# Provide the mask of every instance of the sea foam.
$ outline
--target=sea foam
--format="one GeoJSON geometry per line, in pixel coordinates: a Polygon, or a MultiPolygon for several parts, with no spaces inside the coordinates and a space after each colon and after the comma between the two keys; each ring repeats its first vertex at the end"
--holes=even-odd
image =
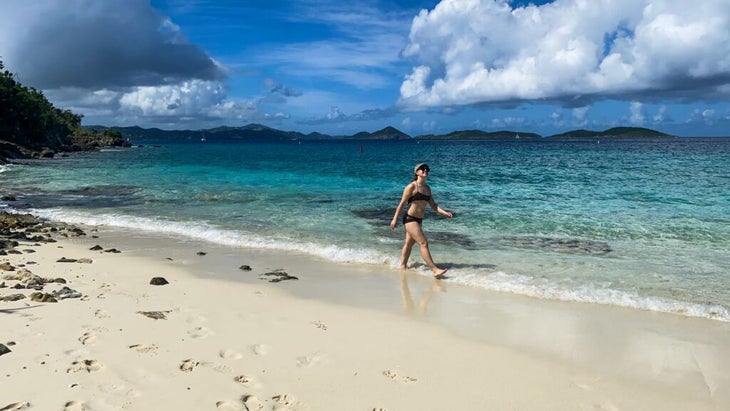
{"type": "Polygon", "coordinates": [[[91,226],[106,226],[138,230],[172,236],[182,236],[188,238],[226,246],[286,251],[294,251],[326,259],[333,262],[372,264],[386,264],[390,262],[390,258],[375,251],[364,248],[350,248],[333,245],[322,245],[310,242],[298,241],[286,238],[270,238],[240,231],[220,229],[203,222],[191,222],[169,221],[116,214],[93,214],[57,209],[31,209],[31,213],[47,219],[91,226]]]}
{"type": "MultiPolygon", "coordinates": [[[[274,239],[239,231],[219,229],[203,222],[191,222],[169,221],[116,214],[94,214],[58,209],[33,209],[31,213],[47,219],[91,226],[106,226],[137,230],[173,236],[180,236],[226,246],[298,252],[335,262],[384,265],[396,269],[399,263],[396,258],[364,248],[352,248],[303,242],[285,238],[274,239]]],[[[730,313],[727,308],[717,305],[706,305],[657,297],[641,296],[635,293],[591,285],[570,286],[553,282],[547,279],[475,268],[461,267],[449,269],[448,282],[487,290],[511,293],[535,298],[573,302],[591,303],[698,317],[730,322],[730,313]]],[[[424,266],[419,266],[418,273],[431,276],[431,272],[424,266]]]]}
{"type": "Polygon", "coordinates": [[[726,308],[718,305],[700,304],[650,296],[641,296],[635,293],[591,285],[584,285],[573,287],[555,283],[543,278],[535,278],[530,276],[509,274],[499,271],[486,274],[469,272],[461,268],[448,271],[450,281],[460,284],[494,291],[511,293],[535,298],[573,302],[591,303],[682,315],[692,317],[698,317],[730,322],[730,311],[726,308]]]}

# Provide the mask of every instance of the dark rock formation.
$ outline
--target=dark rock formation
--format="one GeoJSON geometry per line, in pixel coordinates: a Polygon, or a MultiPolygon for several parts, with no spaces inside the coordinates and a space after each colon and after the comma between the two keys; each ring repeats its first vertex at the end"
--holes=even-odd
{"type": "Polygon", "coordinates": [[[5,345],[1,343],[0,344],[0,355],[3,355],[11,352],[11,350],[5,345]]]}
{"type": "Polygon", "coordinates": [[[538,249],[548,251],[572,254],[604,255],[612,251],[609,245],[604,242],[580,239],[543,237],[533,236],[507,236],[499,238],[499,241],[508,246],[521,248],[538,249]]]}
{"type": "Polygon", "coordinates": [[[70,298],[81,298],[82,294],[79,292],[75,290],[65,286],[60,289],[52,292],[52,295],[58,300],[70,298]]]}
{"type": "Polygon", "coordinates": [[[45,302],[56,303],[59,301],[53,295],[49,293],[39,292],[35,292],[31,293],[29,297],[30,297],[31,301],[38,302],[45,302]]]}
{"type": "Polygon", "coordinates": [[[150,280],[150,284],[153,285],[165,285],[170,283],[163,277],[154,277],[150,280]]]}
{"type": "Polygon", "coordinates": [[[281,269],[279,269],[269,272],[259,275],[259,279],[264,279],[272,283],[275,283],[288,280],[298,280],[298,277],[292,276],[288,274],[288,273],[281,269]]]}
{"type": "Polygon", "coordinates": [[[167,314],[172,311],[138,311],[137,313],[148,317],[156,320],[161,319],[166,319],[166,314],[167,314]]]}

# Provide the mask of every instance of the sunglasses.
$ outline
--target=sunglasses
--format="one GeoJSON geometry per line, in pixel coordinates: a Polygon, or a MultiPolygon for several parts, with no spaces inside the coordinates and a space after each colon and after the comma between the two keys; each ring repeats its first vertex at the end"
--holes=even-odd
{"type": "Polygon", "coordinates": [[[430,168],[427,166],[423,166],[418,169],[419,170],[424,171],[428,173],[429,171],[430,173],[430,168]]]}

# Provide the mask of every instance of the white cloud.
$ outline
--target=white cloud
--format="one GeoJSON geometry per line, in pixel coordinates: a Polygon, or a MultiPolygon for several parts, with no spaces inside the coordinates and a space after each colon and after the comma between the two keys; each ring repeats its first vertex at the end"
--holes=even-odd
{"type": "Polygon", "coordinates": [[[222,80],[226,74],[225,69],[198,47],[186,41],[175,24],[152,8],[148,1],[136,0],[127,1],[123,0],[88,1],[82,0],[39,0],[31,2],[20,0],[3,0],[3,11],[0,15],[0,55],[8,68],[19,75],[24,84],[47,90],[65,87],[76,87],[93,89],[170,84],[193,78],[208,80],[222,80]]]}
{"type": "Polygon", "coordinates": [[[643,112],[643,104],[639,102],[630,102],[630,114],[629,121],[633,124],[643,124],[645,120],[645,116],[643,112]]]}
{"type": "Polygon", "coordinates": [[[716,117],[716,109],[698,109],[693,110],[687,122],[701,122],[710,125],[714,124],[716,117]]]}
{"type": "Polygon", "coordinates": [[[442,0],[433,10],[421,12],[413,21],[408,45],[402,54],[417,63],[401,84],[401,104],[413,106],[457,105],[528,100],[571,100],[577,97],[630,99],[639,93],[677,94],[681,89],[684,97],[701,96],[708,90],[719,92],[721,86],[730,82],[730,5],[727,0],[704,0],[688,4],[674,0],[559,0],[540,6],[530,5],[513,9],[506,0],[442,0]]]}
{"type": "Polygon", "coordinates": [[[149,117],[148,125],[174,124],[179,121],[204,120],[208,118],[246,118],[259,114],[246,103],[242,104],[227,100],[223,81],[229,72],[199,47],[186,41],[177,25],[154,9],[146,0],[107,0],[99,2],[80,0],[40,0],[29,2],[18,0],[4,0],[0,21],[0,56],[8,69],[15,73],[23,84],[41,89],[54,105],[83,113],[87,121],[111,125],[139,124],[140,117],[149,117]]]}
{"type": "Polygon", "coordinates": [[[329,113],[327,113],[326,118],[329,120],[333,120],[341,118],[345,116],[345,114],[340,111],[339,107],[335,106],[332,106],[329,113]]]}
{"type": "Polygon", "coordinates": [[[526,119],[522,117],[516,117],[508,116],[501,118],[493,118],[491,121],[491,127],[494,128],[508,127],[521,126],[526,123],[526,119]]]}
{"type": "Polygon", "coordinates": [[[154,87],[147,86],[137,87],[132,91],[124,94],[120,99],[120,105],[123,110],[139,111],[142,115],[149,116],[184,115],[190,115],[199,112],[201,107],[208,107],[220,103],[220,97],[224,92],[218,83],[194,80],[175,85],[169,85],[154,87]]]}
{"type": "Polygon", "coordinates": [[[661,123],[665,121],[666,119],[666,111],[667,107],[665,105],[661,105],[657,110],[656,114],[652,118],[655,123],[661,123]]]}
{"type": "Polygon", "coordinates": [[[572,111],[572,115],[574,119],[578,124],[582,125],[586,124],[586,117],[587,113],[590,108],[589,106],[583,106],[585,107],[574,108],[572,111]]]}

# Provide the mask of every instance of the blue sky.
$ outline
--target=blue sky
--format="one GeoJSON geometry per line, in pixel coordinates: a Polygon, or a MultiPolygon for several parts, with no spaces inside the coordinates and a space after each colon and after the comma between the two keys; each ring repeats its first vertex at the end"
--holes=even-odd
{"type": "Polygon", "coordinates": [[[647,127],[682,136],[730,136],[730,1],[703,0],[688,8],[686,2],[671,0],[562,0],[529,2],[500,0],[386,0],[380,1],[288,0],[274,1],[192,0],[4,0],[0,23],[0,60],[25,84],[43,91],[54,104],[84,115],[84,124],[156,127],[167,129],[196,129],[257,123],[285,130],[346,135],[393,126],[413,136],[467,129],[510,130],[548,135],[579,128],[601,130],[616,126],[647,127]]]}

